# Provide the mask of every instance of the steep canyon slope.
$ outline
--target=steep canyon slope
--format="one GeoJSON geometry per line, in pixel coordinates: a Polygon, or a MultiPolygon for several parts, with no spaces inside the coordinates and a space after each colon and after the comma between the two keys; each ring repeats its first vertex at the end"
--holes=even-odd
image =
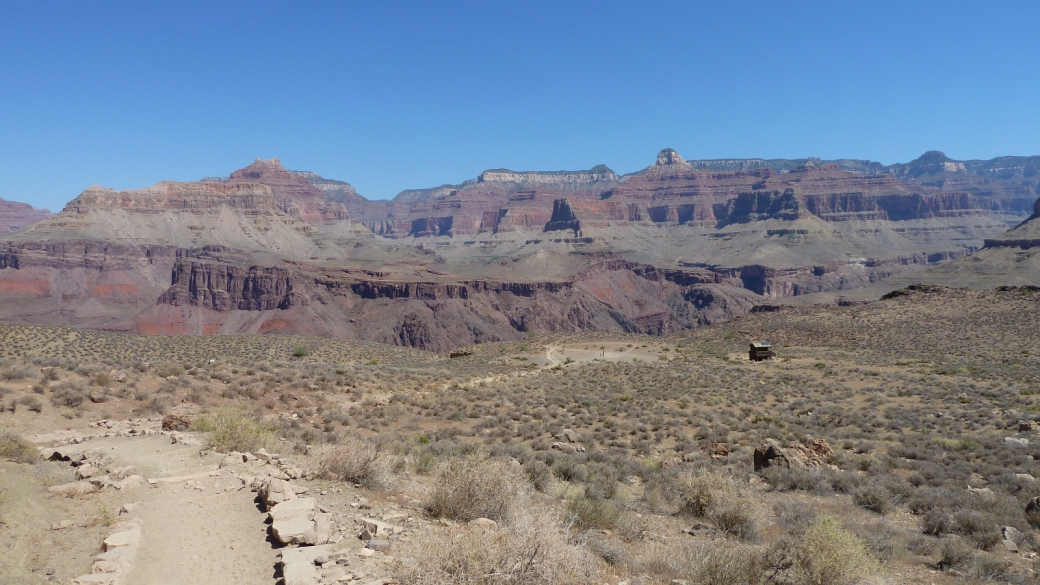
{"type": "Polygon", "coordinates": [[[165,182],[141,190],[119,191],[92,186],[56,214],[6,238],[0,251],[0,321],[146,333],[293,333],[368,340],[444,351],[470,343],[521,338],[529,331],[624,331],[660,334],[733,318],[770,299],[827,291],[850,290],[898,274],[918,271],[970,253],[1002,235],[1020,205],[1007,192],[1024,198],[1036,188],[1024,178],[1015,192],[1005,181],[1002,194],[903,180],[891,173],[848,171],[841,163],[806,160],[801,165],[733,165],[717,168],[687,161],[668,148],[645,170],[621,177],[603,165],[585,171],[529,172],[490,170],[463,184],[407,191],[391,201],[368,201],[347,183],[284,168],[278,159],[259,160],[227,177],[185,183],[165,182]]]}

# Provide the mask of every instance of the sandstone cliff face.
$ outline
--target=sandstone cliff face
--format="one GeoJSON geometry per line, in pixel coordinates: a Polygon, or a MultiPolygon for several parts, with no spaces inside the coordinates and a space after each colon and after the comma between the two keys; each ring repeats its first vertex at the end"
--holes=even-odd
{"type": "Polygon", "coordinates": [[[48,210],[35,208],[30,204],[11,201],[6,201],[0,197],[0,233],[19,231],[32,224],[46,219],[52,215],[48,210]]]}

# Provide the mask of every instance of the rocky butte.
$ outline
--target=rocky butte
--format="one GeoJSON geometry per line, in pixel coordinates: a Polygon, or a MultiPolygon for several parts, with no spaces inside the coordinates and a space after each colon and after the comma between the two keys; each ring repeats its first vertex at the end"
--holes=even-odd
{"type": "Polygon", "coordinates": [[[368,201],[345,182],[284,168],[278,159],[258,160],[226,177],[190,182],[164,182],[140,190],[87,189],[57,214],[7,236],[0,247],[0,320],[19,323],[50,324],[150,334],[287,333],[361,339],[442,351],[473,343],[521,338],[529,331],[626,331],[659,334],[733,318],[774,299],[854,289],[897,275],[921,272],[1007,240],[1033,242],[1033,235],[1002,234],[1028,217],[1037,198],[1036,160],[1010,157],[988,161],[954,161],[932,152],[907,165],[884,166],[869,161],[761,160],[689,161],[667,148],[644,170],[621,177],[602,164],[585,171],[521,172],[495,168],[461,184],[405,191],[390,201],[368,201]]]}

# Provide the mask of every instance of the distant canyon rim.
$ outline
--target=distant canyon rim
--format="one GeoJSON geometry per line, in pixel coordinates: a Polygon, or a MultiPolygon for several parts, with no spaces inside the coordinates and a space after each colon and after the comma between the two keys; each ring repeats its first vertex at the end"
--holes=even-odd
{"type": "Polygon", "coordinates": [[[896,284],[917,281],[979,287],[1040,284],[1040,223],[1040,157],[1001,157],[986,161],[956,161],[934,150],[907,164],[886,165],[865,160],[775,159],[688,160],[667,148],[644,170],[621,176],[602,164],[585,171],[523,172],[495,168],[461,184],[403,191],[391,201],[365,200],[349,183],[284,168],[278,159],[258,160],[228,176],[121,191],[91,186],[54,215],[22,203],[0,201],[0,322],[148,334],[278,333],[364,340],[443,352],[480,342],[522,339],[531,332],[592,331],[664,334],[733,318],[791,300],[875,291],[878,296],[896,284]]]}

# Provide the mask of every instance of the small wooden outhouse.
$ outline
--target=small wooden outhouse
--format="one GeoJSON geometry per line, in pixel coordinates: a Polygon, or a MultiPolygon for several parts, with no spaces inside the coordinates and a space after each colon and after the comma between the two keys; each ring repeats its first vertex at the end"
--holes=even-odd
{"type": "Polygon", "coordinates": [[[750,361],[761,361],[775,357],[772,344],[769,342],[754,342],[750,343],[749,356],[750,361]]]}

